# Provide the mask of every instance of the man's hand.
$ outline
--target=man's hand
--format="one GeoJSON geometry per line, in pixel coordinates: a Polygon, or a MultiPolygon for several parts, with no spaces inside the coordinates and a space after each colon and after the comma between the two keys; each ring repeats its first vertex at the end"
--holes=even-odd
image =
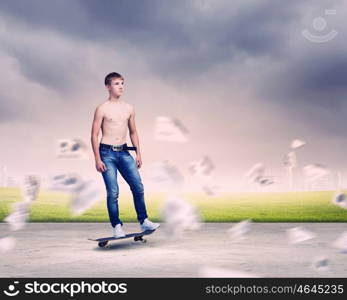
{"type": "Polygon", "coordinates": [[[106,166],[102,160],[97,160],[96,163],[96,168],[98,172],[103,172],[107,170],[106,166]]]}
{"type": "Polygon", "coordinates": [[[136,156],[136,162],[137,168],[141,168],[142,164],[141,156],[142,155],[138,154],[136,156]]]}

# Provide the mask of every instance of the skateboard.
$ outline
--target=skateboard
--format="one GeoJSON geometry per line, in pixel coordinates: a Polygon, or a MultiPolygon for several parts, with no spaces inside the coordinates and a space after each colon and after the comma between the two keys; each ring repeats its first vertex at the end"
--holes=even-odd
{"type": "Polygon", "coordinates": [[[125,237],[120,237],[118,238],[114,237],[110,237],[95,239],[89,239],[89,240],[98,242],[98,246],[102,248],[106,246],[108,242],[114,240],[118,240],[130,238],[134,237],[134,241],[141,241],[142,243],[146,243],[147,240],[143,238],[143,236],[152,234],[156,229],[154,230],[147,230],[142,232],[136,233],[132,233],[128,234],[127,233],[125,237]]]}

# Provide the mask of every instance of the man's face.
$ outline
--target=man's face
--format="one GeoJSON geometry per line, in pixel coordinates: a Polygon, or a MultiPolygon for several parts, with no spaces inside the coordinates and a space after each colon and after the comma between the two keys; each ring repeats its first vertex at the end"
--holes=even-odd
{"type": "Polygon", "coordinates": [[[111,81],[110,85],[107,85],[107,89],[110,91],[111,95],[116,96],[114,97],[119,97],[123,94],[124,90],[124,80],[120,78],[113,78],[111,81]]]}

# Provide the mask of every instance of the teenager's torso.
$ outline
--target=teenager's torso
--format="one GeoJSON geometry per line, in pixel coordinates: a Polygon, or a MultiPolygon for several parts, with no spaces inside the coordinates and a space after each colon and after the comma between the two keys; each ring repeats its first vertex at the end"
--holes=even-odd
{"type": "Polygon", "coordinates": [[[102,132],[102,136],[101,143],[115,145],[120,145],[126,143],[127,134],[128,130],[128,123],[132,110],[132,106],[126,102],[122,101],[115,103],[109,102],[111,101],[107,101],[102,104],[103,112],[103,119],[101,127],[102,132]]]}

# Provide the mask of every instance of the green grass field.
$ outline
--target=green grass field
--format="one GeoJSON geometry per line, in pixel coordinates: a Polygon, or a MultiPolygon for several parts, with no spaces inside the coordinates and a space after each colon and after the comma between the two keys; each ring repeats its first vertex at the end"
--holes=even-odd
{"type": "MultiPolygon", "coordinates": [[[[203,194],[187,194],[183,195],[189,202],[196,205],[203,221],[208,222],[234,222],[250,218],[255,222],[347,222],[347,210],[336,206],[331,203],[334,191],[321,191],[319,192],[256,193],[225,194],[219,197],[209,197],[203,194]]],[[[69,210],[69,195],[64,193],[57,193],[41,190],[38,198],[31,206],[29,222],[108,222],[108,216],[106,206],[106,200],[102,199],[82,215],[74,217],[69,210]]],[[[20,190],[16,188],[0,188],[0,222],[10,213],[12,202],[21,201],[20,190]]],[[[136,217],[131,194],[122,194],[119,200],[120,216],[123,222],[136,222],[136,217]]],[[[146,198],[147,210],[151,220],[160,221],[160,210],[165,199],[165,194],[147,194],[146,198]]]]}

